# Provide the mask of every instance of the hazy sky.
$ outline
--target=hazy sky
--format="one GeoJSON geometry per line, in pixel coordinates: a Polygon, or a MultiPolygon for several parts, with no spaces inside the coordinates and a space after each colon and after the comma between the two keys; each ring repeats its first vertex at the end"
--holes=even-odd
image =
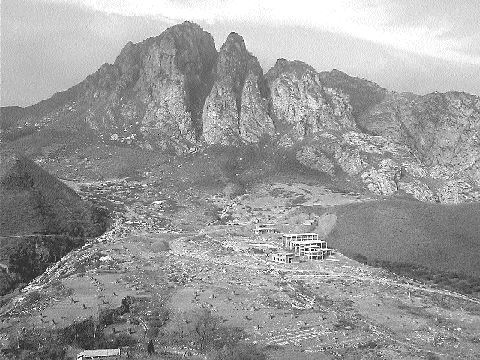
{"type": "Polygon", "coordinates": [[[266,72],[279,57],[305,61],[320,71],[336,68],[354,76],[366,78],[392,90],[412,92],[422,94],[434,91],[460,90],[480,95],[480,0],[474,0],[220,0],[1,0],[1,105],[30,105],[78,83],[104,63],[113,61],[127,41],[138,42],[148,37],[158,35],[167,27],[185,20],[195,21],[213,35],[218,50],[230,31],[236,31],[244,37],[248,49],[259,58],[266,72]]]}

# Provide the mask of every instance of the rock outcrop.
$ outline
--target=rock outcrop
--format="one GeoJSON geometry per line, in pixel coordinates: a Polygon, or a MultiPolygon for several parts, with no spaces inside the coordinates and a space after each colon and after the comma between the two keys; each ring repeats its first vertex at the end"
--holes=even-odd
{"type": "MultiPolygon", "coordinates": [[[[467,199],[475,198],[480,181],[480,144],[478,140],[480,135],[480,97],[460,92],[432,93],[422,96],[409,93],[398,93],[389,91],[369,81],[352,77],[337,70],[321,73],[322,81],[330,86],[341,89],[349,97],[358,127],[363,131],[369,134],[382,136],[395,143],[405,145],[412,150],[414,156],[425,166],[426,176],[439,181],[439,201],[444,202],[461,202],[467,199]],[[453,186],[452,181],[456,184],[469,184],[469,188],[465,185],[453,186]]],[[[425,197],[430,197],[430,194],[424,192],[425,197]]]]}
{"type": "Polygon", "coordinates": [[[203,134],[205,141],[209,144],[237,144],[243,141],[248,142],[256,142],[264,135],[273,135],[274,130],[272,121],[267,112],[267,91],[262,69],[257,59],[247,51],[243,38],[235,33],[230,33],[220,50],[214,74],[214,82],[213,87],[205,102],[203,112],[203,134]]]}
{"type": "Polygon", "coordinates": [[[436,189],[427,180],[427,172],[425,168],[411,153],[410,148],[395,143],[381,136],[373,136],[356,131],[340,132],[331,132],[325,131],[311,139],[296,152],[297,159],[305,166],[328,174],[332,177],[336,176],[341,177],[345,176],[359,184],[363,184],[364,189],[376,195],[390,196],[400,192],[406,193],[420,200],[432,202],[437,201],[438,197],[434,195],[436,189]]]}
{"type": "Polygon", "coordinates": [[[276,129],[281,135],[290,137],[294,141],[299,141],[325,130],[351,130],[356,128],[352,115],[352,109],[347,98],[343,93],[332,88],[324,87],[320,79],[320,75],[311,66],[299,61],[288,61],[284,59],[279,59],[273,68],[269,70],[266,76],[270,92],[270,103],[271,113],[276,129]]]}
{"type": "Polygon", "coordinates": [[[360,119],[366,130],[380,135],[387,136],[395,141],[405,143],[411,147],[425,164],[429,166],[440,166],[466,175],[473,181],[480,185],[480,97],[458,92],[450,92],[446,93],[433,93],[422,96],[411,96],[407,99],[403,96],[393,94],[377,105],[360,119]]]}
{"type": "Polygon", "coordinates": [[[389,91],[375,83],[364,79],[350,76],[343,72],[336,69],[331,70],[333,71],[319,73],[320,79],[324,85],[324,86],[340,90],[349,97],[349,102],[352,107],[352,113],[355,119],[357,119],[371,108],[382,101],[389,91]]]}

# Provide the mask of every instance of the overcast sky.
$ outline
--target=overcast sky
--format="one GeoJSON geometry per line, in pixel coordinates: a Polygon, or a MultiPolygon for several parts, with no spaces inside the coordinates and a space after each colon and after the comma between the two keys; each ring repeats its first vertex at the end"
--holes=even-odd
{"type": "Polygon", "coordinates": [[[31,105],[79,82],[106,62],[113,62],[127,41],[138,42],[146,38],[160,34],[166,27],[187,20],[196,22],[213,35],[218,50],[230,31],[236,31],[244,37],[248,49],[258,57],[266,72],[279,57],[305,61],[320,71],[336,68],[351,75],[369,79],[391,90],[412,92],[420,94],[435,91],[459,90],[480,95],[480,1],[474,0],[202,0],[1,0],[1,105],[31,105]]]}

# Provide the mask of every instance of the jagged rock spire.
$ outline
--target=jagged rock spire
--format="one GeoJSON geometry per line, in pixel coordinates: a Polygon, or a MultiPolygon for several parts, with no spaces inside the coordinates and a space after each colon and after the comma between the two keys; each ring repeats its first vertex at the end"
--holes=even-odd
{"type": "Polygon", "coordinates": [[[265,80],[263,76],[263,71],[257,59],[247,51],[243,38],[236,33],[231,32],[221,47],[216,65],[214,77],[215,81],[211,92],[205,102],[203,113],[203,135],[206,142],[210,144],[235,144],[243,141],[250,142],[255,142],[265,134],[270,135],[274,133],[273,123],[267,113],[267,106],[265,80]]]}

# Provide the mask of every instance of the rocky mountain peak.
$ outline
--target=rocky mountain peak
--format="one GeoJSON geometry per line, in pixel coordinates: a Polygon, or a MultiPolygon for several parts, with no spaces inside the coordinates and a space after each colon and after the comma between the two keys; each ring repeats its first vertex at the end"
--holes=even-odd
{"type": "Polygon", "coordinates": [[[265,98],[267,96],[266,83],[263,75],[263,71],[256,57],[249,53],[241,36],[236,33],[232,32],[228,36],[219,53],[217,62],[214,72],[215,81],[211,92],[205,102],[203,114],[203,135],[206,142],[210,144],[218,143],[223,144],[235,144],[243,141],[254,142],[265,134],[272,135],[274,131],[272,122],[267,113],[267,102],[265,98]]]}
{"type": "Polygon", "coordinates": [[[311,66],[301,61],[297,60],[290,61],[282,58],[276,60],[276,64],[267,72],[266,77],[268,79],[272,79],[279,76],[280,74],[284,74],[288,73],[294,76],[298,79],[300,79],[306,74],[313,75],[313,76],[317,75],[316,70],[311,66]]]}
{"type": "Polygon", "coordinates": [[[196,143],[202,132],[202,124],[201,117],[204,101],[210,90],[212,83],[212,69],[216,62],[217,54],[212,36],[197,25],[189,22],[185,22],[169,28],[158,36],[147,39],[137,44],[127,43],[113,64],[103,67],[83,85],[82,103],[88,103],[85,120],[89,126],[102,134],[106,139],[131,143],[140,140],[144,146],[183,152],[196,143]]]}
{"type": "Polygon", "coordinates": [[[344,94],[331,88],[325,88],[320,80],[320,76],[313,67],[300,61],[288,61],[284,59],[279,59],[273,68],[268,71],[266,77],[270,91],[270,107],[272,111],[272,117],[276,126],[284,136],[284,140],[288,143],[304,139],[324,129],[337,130],[355,128],[348,99],[344,94]]]}
{"type": "Polygon", "coordinates": [[[244,40],[242,36],[235,32],[231,32],[227,37],[224,43],[221,48],[221,51],[225,51],[229,52],[234,50],[237,49],[237,51],[242,52],[242,53],[247,51],[246,48],[244,40]]]}
{"type": "Polygon", "coordinates": [[[321,72],[320,75],[321,80],[325,86],[341,90],[345,94],[349,96],[349,101],[352,106],[352,113],[356,120],[370,108],[384,99],[388,91],[377,84],[368,80],[356,77],[353,77],[343,72],[336,69],[331,71],[321,72]]]}

